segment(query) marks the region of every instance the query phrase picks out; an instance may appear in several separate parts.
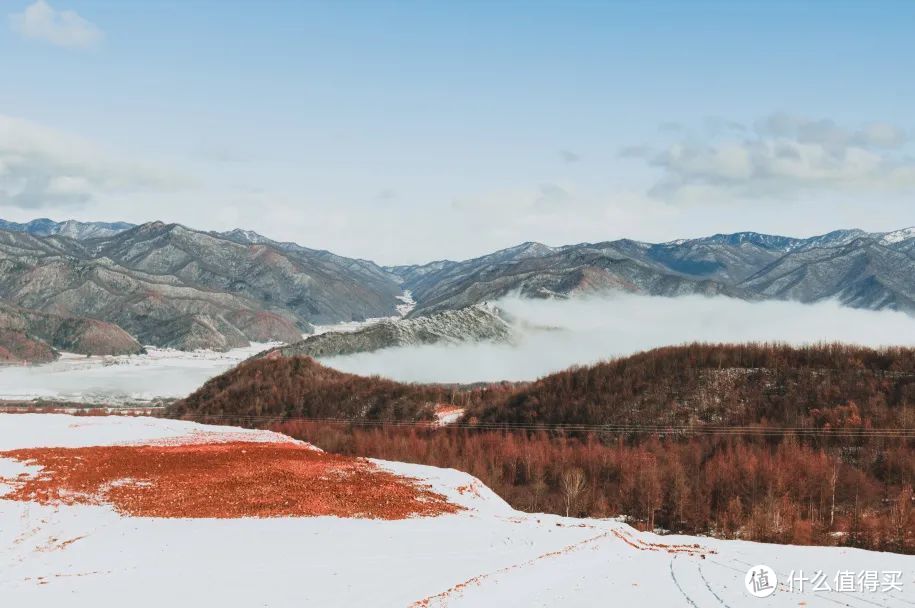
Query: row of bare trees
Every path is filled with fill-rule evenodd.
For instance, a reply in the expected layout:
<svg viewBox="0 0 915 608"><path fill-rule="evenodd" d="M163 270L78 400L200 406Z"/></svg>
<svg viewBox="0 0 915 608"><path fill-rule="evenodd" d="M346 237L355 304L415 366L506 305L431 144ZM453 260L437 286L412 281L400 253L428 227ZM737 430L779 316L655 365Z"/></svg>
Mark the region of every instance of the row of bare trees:
<svg viewBox="0 0 915 608"><path fill-rule="evenodd" d="M577 516L609 517L623 515L636 527L778 543L844 545L915 554L915 520L912 491L915 480L915 444L910 440L876 439L850 451L814 445L794 437L701 436L670 438L652 436L630 439L592 434L576 436L555 433L402 427L371 427L288 420L270 427L330 450L347 454L455 468L474 474L517 509Z"/></svg>

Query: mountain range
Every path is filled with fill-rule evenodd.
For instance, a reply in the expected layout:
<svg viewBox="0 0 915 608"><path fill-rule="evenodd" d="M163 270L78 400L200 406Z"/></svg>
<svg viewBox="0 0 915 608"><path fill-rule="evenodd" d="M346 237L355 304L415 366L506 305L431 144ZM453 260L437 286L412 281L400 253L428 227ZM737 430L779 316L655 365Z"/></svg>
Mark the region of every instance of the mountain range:
<svg viewBox="0 0 915 608"><path fill-rule="evenodd" d="M89 225L75 233L90 235L81 239L64 236L43 224L38 225L44 234L0 230L0 300L14 307L58 315L101 320L120 326L143 344L183 349L210 348L222 350L267 341L295 342L311 330L311 322L329 323L396 314L400 287L374 265L296 246L256 243L235 234L220 235L191 230L180 225L151 222L101 237L90 236L96 231Z"/></svg>
<svg viewBox="0 0 915 608"><path fill-rule="evenodd" d="M410 315L419 316L439 310L458 308L516 292L529 297L548 297L609 290L667 296L692 294L723 295L750 300L781 299L808 303L834 298L849 306L872 309L893 309L915 314L915 228L886 233L869 233L859 230L842 230L806 239L800 239L746 232L653 244L626 239L555 247L531 242L463 262L438 261L423 265L386 267L401 279L403 287L411 291L418 304Z"/></svg>
<svg viewBox="0 0 915 608"><path fill-rule="evenodd" d="M72 220L57 222L47 218L40 218L24 223L12 222L0 219L0 229L12 232L23 232L38 236L47 236L56 235L68 237L79 240L90 238L112 236L136 225L125 222L83 222Z"/></svg>
<svg viewBox="0 0 915 608"><path fill-rule="evenodd" d="M888 309L915 314L915 228L882 233L845 229L805 239L745 232L651 244L628 239L554 247L530 242L465 261L442 260L420 265L385 266L271 239L252 231L204 232L173 223L78 222L41 219L25 223L0 221L0 299L7 322L0 329L43 342L49 349L66 349L70 346L35 328L35 313L87 326L87 321L111 324L137 341L136 345L107 330L95 335L110 336L110 344L89 341L98 352L138 349L140 344L183 349L209 348L223 350L256 342L297 342L317 324L397 316L402 292L410 291L417 304L407 317L413 319L491 301L515 292L527 297L560 297L614 290L662 296L694 294L723 295L754 301L777 299L807 302L835 299L847 306L877 310Z"/></svg>

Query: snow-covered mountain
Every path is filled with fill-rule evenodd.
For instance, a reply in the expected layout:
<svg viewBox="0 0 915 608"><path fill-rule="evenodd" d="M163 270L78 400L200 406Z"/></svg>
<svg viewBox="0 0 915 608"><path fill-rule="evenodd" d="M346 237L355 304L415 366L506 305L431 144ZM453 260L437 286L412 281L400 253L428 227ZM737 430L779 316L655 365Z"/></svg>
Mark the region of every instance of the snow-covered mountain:
<svg viewBox="0 0 915 608"><path fill-rule="evenodd" d="M463 309L442 311L431 315L409 319L392 318L379 320L352 331L330 331L311 336L299 342L283 346L261 353L256 357L295 356L327 357L380 350L385 348L437 344L452 344L483 341L505 343L511 342L513 338L512 326L496 307L477 304Z"/></svg>
<svg viewBox="0 0 915 608"><path fill-rule="evenodd" d="M388 271L399 277L404 288L411 290L418 303L411 316L419 316L442 310L463 307L516 292L529 297L551 297L606 290L617 290L654 295L721 294L751 300L779 299L806 302L836 299L849 306L876 309L890 308L915 314L915 228L885 233L869 233L859 230L842 230L804 239L745 232L653 244L625 239L615 241L551 247L532 242L462 262L440 261L425 265L387 267Z"/></svg>
<svg viewBox="0 0 915 608"><path fill-rule="evenodd" d="M24 223L11 222L0 219L0 230L28 233L37 236L48 236L57 235L79 240L112 236L136 226L126 222L82 222L74 220L69 220L58 222L45 218L41 218Z"/></svg>
<svg viewBox="0 0 915 608"><path fill-rule="evenodd" d="M552 247L531 241L466 261L442 260L420 265L382 267L370 261L273 240L252 231L204 232L161 222L141 224L38 220L22 224L0 221L0 297L15 307L67 316L82 317L115 324L144 344L188 349L211 348L225 350L260 341L295 342L314 325L394 316L403 290L411 291L417 303L409 318L462 309L515 293L534 299L607 291L666 296L724 295L751 301L789 300L807 303L833 299L856 308L900 310L915 315L915 228L883 233L841 230L805 239L745 232L652 244L628 239Z"/></svg>
<svg viewBox="0 0 915 608"><path fill-rule="evenodd" d="M93 319L118 325L145 345L185 349L210 348L220 350L243 347L252 342L280 341L295 342L317 322L326 323L390 315L396 313L401 289L384 271L365 262L301 248L285 248L269 243L245 243L175 224L151 222L109 236L79 240L57 234L42 236L19 230L0 232L0 299L22 309Z"/></svg>

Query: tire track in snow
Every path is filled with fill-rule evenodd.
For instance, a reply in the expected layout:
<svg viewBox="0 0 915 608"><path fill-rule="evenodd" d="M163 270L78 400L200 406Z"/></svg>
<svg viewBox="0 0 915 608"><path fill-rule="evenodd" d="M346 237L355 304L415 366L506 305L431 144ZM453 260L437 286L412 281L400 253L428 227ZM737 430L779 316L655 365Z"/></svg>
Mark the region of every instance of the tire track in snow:
<svg viewBox="0 0 915 608"><path fill-rule="evenodd" d="M699 575L706 587L719 602L726 608L730 608L726 602L713 590L708 580L705 576L703 570L701 561L697 565Z"/></svg>
<svg viewBox="0 0 915 608"><path fill-rule="evenodd" d="M689 605L695 608L700 608L684 590L680 584L675 574L673 566L676 557L672 557L669 563L671 577L675 585Z"/></svg>
<svg viewBox="0 0 915 608"><path fill-rule="evenodd" d="M695 608L700 608L683 589L675 575L673 568L673 562L679 554L684 554L705 559L707 555L715 555L716 551L705 548L698 544L684 545L680 544L652 543L633 536L618 528L614 528L602 534L569 546L563 549L545 554L522 564L507 567L492 573L476 577L456 586L445 592L413 604L413 606L429 606L431 601L436 599L443 600L449 595L466 587L468 583L477 582L484 578L523 566L532 564L545 557L558 556L580 548L601 538L611 535L615 537L626 545L639 551L665 551L673 555L670 562L670 572L675 585L689 604ZM725 608L730 608L710 587L709 590Z"/></svg>
<svg viewBox="0 0 915 608"><path fill-rule="evenodd" d="M449 598L461 592L471 585L478 585L484 580L522 568L532 565L542 560L561 556L580 549L588 545L610 536L613 531L606 531L600 534L566 546L560 549L548 552L528 560L473 577L462 582L441 593L419 600L410 604L410 608L426 608L434 604L445 605Z"/></svg>
<svg viewBox="0 0 915 608"><path fill-rule="evenodd" d="M521 563L515 564L487 573L476 576L456 585L445 591L412 603L410 608L418 608L431 606L434 602L444 604L449 597L459 593L464 589L473 584L479 585L483 580L534 564L542 559L556 557L572 552L601 539L613 536L632 548L640 551L665 552L673 555L682 554L700 557L704 560L706 555L716 553L716 551L705 548L698 544L680 544L652 543L633 536L618 528L614 527L595 536L572 544L558 550L549 552ZM577 527L589 528L595 530L601 529L580 523Z"/></svg>

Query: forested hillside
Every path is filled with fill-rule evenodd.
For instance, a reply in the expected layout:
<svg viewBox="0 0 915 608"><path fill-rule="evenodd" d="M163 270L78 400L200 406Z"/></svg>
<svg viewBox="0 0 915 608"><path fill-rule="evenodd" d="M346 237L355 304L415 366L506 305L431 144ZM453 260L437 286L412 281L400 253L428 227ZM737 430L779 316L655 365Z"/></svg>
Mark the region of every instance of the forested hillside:
<svg viewBox="0 0 915 608"><path fill-rule="evenodd" d="M401 421L431 421L435 404L448 401L457 394L468 403L480 402L486 387L458 389L443 386L405 384L377 377L366 377L340 372L324 366L309 357L281 357L273 359L252 359L209 381L187 398L176 402L167 409L167 416L241 425L279 421L290 418L325 418L396 422Z"/></svg>
<svg viewBox="0 0 915 608"><path fill-rule="evenodd" d="M405 384L335 372L305 358L251 361L214 380L169 410L171 416L272 428L336 452L456 468L475 475L519 509L604 517L622 515L642 528L797 544L836 544L915 553L915 349L878 350L840 345L795 348L779 345L690 345L654 350L617 360L561 372L529 384L462 387ZM429 425L436 403L466 407L465 417L455 425L439 428ZM345 424L315 418L350 418Z"/></svg>
<svg viewBox="0 0 915 608"><path fill-rule="evenodd" d="M468 415L481 422L538 424L631 425L669 426L750 425L853 431L870 427L905 426L915 425L915 350L904 348L878 350L839 344L829 344L800 348L776 344L715 345L696 344L662 348L591 366L579 367L553 374L500 398L488 401L472 409Z"/></svg>
<svg viewBox="0 0 915 608"><path fill-rule="evenodd" d="M171 414L292 417L311 416L355 417L379 420L420 420L428 417L427 408L442 403L466 408L464 423L479 426L500 425L551 428L559 426L586 427L602 426L657 430L672 433L711 429L718 426L753 426L797 429L801 432L838 430L848 433L875 427L907 427L915 424L915 349L897 348L880 350L836 344L799 348L776 344L694 344L657 349L589 366L576 367L550 375L532 383L506 383L465 386L406 384L375 377L370 378L334 371L307 357L285 357L249 361L209 382L173 407Z"/></svg>

